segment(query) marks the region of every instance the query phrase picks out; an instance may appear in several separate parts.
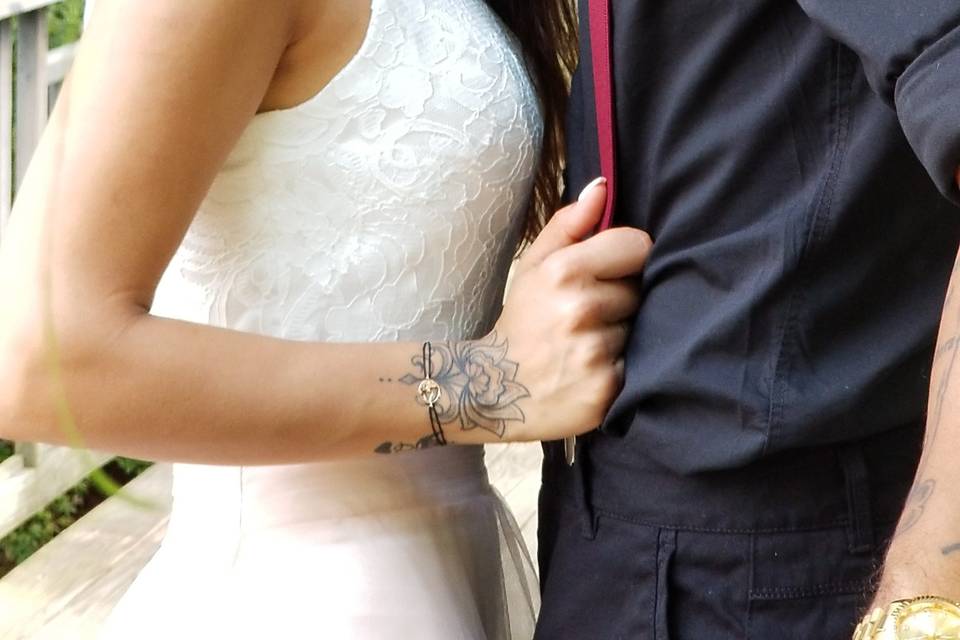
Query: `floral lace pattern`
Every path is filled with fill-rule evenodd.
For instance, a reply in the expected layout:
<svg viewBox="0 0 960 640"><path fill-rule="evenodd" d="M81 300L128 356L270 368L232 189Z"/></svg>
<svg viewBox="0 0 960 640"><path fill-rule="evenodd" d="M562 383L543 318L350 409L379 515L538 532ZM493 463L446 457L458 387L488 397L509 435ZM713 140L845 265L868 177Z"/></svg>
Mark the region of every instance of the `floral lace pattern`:
<svg viewBox="0 0 960 640"><path fill-rule="evenodd" d="M498 316L504 281L522 227L543 134L538 101L515 42L482 0L373 0L371 22L359 52L324 90L300 106L256 115L226 162L159 285L153 310L156 314L288 339L318 341L380 341L469 338L484 334Z"/></svg>

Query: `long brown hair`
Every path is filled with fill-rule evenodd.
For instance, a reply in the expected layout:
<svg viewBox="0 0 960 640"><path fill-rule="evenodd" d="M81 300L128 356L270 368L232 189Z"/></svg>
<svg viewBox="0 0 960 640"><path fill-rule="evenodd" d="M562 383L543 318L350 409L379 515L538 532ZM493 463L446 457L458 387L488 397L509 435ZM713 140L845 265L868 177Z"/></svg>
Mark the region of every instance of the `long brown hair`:
<svg viewBox="0 0 960 640"><path fill-rule="evenodd" d="M576 0L487 0L487 4L494 10L517 37L522 45L529 69L537 88L544 120L544 135L541 160L536 175L524 235L525 242L532 241L559 206L561 200L560 185L564 162L565 141L564 128L571 76L578 62L577 21Z"/></svg>

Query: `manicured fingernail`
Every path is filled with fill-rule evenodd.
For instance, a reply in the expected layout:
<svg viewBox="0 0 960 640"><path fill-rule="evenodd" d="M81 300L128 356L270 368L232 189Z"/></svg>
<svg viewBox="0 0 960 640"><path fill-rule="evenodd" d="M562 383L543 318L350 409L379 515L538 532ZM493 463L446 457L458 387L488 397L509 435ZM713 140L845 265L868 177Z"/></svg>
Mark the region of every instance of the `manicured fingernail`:
<svg viewBox="0 0 960 640"><path fill-rule="evenodd" d="M578 197L578 201L583 199L586 194L592 189L602 185L606 184L606 178L601 176L595 179L586 186L581 192Z"/></svg>

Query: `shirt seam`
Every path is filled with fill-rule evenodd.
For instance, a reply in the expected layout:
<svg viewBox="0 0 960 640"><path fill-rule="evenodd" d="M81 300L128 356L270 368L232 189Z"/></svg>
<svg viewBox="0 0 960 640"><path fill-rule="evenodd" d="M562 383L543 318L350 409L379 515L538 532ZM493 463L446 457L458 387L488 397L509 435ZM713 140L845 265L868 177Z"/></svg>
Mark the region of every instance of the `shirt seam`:
<svg viewBox="0 0 960 640"><path fill-rule="evenodd" d="M831 116L833 141L829 168L815 199L815 205L809 218L806 237L797 262L797 278L788 302L774 361L774 370L772 375L766 434L761 455L766 456L770 451L772 441L776 440L782 431L788 387L787 383L795 355L799 316L805 291L810 280L811 255L822 240L826 224L830 219L839 174L844 164L847 148L850 114L850 86L853 76L848 63L844 60L843 49L839 43L835 43L832 59L835 68L831 76Z"/></svg>

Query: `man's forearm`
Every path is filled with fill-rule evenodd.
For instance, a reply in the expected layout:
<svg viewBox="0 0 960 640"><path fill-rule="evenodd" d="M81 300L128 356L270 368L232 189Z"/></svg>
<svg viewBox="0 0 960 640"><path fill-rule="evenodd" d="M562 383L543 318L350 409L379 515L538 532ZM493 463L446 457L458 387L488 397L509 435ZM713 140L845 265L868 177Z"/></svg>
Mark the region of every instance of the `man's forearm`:
<svg viewBox="0 0 960 640"><path fill-rule="evenodd" d="M913 487L906 502L898 528L891 543L876 600L881 605L895 599L932 593L960 601L960 466L956 457L960 449L960 255L954 267L945 301L932 371L924 449Z"/></svg>

